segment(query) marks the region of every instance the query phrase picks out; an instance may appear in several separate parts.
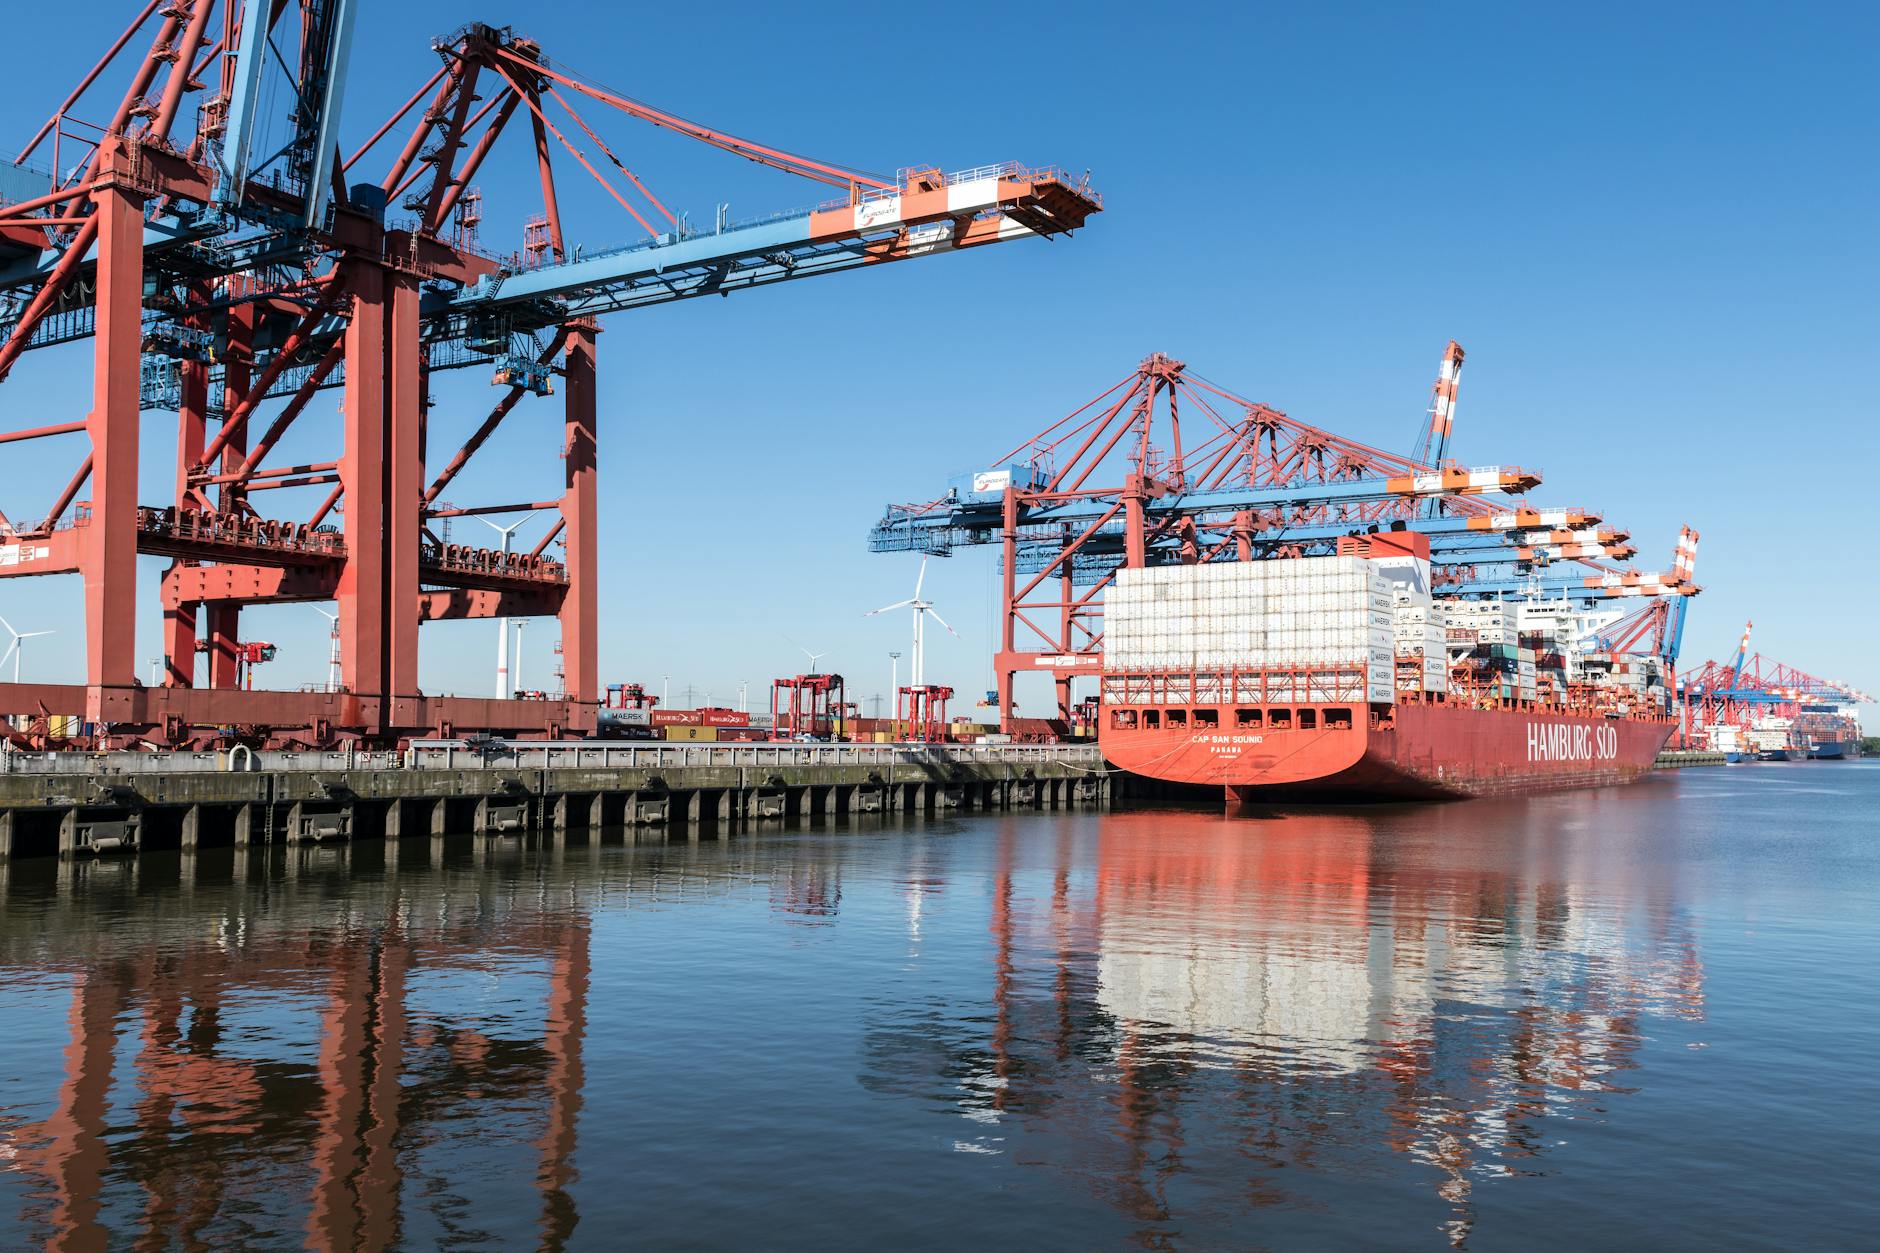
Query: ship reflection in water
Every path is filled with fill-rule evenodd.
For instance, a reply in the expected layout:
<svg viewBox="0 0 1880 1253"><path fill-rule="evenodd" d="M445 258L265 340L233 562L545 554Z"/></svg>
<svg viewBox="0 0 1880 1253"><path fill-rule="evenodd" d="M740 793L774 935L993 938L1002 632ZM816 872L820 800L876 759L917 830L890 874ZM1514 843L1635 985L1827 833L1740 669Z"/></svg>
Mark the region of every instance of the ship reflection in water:
<svg viewBox="0 0 1880 1253"><path fill-rule="evenodd" d="M1401 811L1386 818L1325 814L1276 817L1269 833L1203 822L1169 828L1164 814L1112 817L1096 838L1093 864L1082 866L1073 842L1059 842L1055 867L1019 871L1004 845L991 908L993 1028L981 1039L972 1020L949 1021L937 1002L924 1022L879 1025L872 1044L871 1082L905 1092L919 1055L954 1079L963 1151L1004 1152L1013 1121L1046 1126L1055 1148L1026 1155L1078 1174L1092 1191L1152 1230L1181 1222L1183 1199L1271 1206L1318 1204L1309 1175L1363 1174L1381 1152L1428 1167L1420 1177L1449 1210L1443 1229L1460 1246L1473 1226L1472 1194L1487 1181L1544 1171L1540 1160L1563 1133L1551 1121L1603 1116L1640 1063L1645 1015L1703 1020L1703 973L1692 935L1678 916L1648 909L1639 934L1615 907L1652 902L1588 902L1565 881L1393 862L1376 840L1381 825L1428 821Z"/></svg>
<svg viewBox="0 0 1880 1253"><path fill-rule="evenodd" d="M702 1247L1385 1246L1568 1246L1610 1232L1652 1233L1654 1141L1640 1127L1668 1116L1653 1081L1684 1091L1685 1121L1716 1118L1689 1069L1706 1063L1706 972L1678 858L1652 851L1653 786L1524 802L1236 819L1168 812L909 822L867 818L838 831L544 847L447 841L267 852L1 870L0 1006L11 1047L0 1085L0 1244L88 1247L613 1247L628 1239ZM1612 1227L1547 1228L1598 1201Z"/></svg>

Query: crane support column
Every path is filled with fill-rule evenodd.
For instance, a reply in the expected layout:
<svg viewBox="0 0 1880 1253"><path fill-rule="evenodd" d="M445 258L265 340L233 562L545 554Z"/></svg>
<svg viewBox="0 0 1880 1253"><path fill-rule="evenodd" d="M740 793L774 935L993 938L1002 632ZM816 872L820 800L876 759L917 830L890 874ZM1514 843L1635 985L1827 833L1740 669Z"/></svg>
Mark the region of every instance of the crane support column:
<svg viewBox="0 0 1880 1253"><path fill-rule="evenodd" d="M1061 603L1060 610L1060 649L1065 656L1078 651L1074 637L1076 617L1076 598L1073 573L1073 556L1070 550L1071 541L1066 527L1065 546L1059 582ZM1068 722L1072 712L1073 680L1071 676L1060 672L1055 681L1058 716Z"/></svg>
<svg viewBox="0 0 1880 1253"><path fill-rule="evenodd" d="M1125 564L1132 569L1143 568L1147 563L1147 540L1145 534L1147 492L1143 489L1141 475L1132 474L1130 487L1123 495L1125 514Z"/></svg>
<svg viewBox="0 0 1880 1253"><path fill-rule="evenodd" d="M254 304L242 304L229 309L223 353L224 365L224 385L223 422L227 421L247 398L253 381L253 344L256 313ZM245 420L224 442L220 465L222 474L234 474L242 469L249 450L250 428ZM220 506L225 512L236 512L245 506L246 486L243 482L228 482L221 487Z"/></svg>
<svg viewBox="0 0 1880 1253"><path fill-rule="evenodd" d="M100 181L92 194L98 227L93 406L86 420L92 447L92 513L80 541L80 564L84 574L87 680L86 717L97 722L127 720L136 679L135 635L141 343L143 284L143 197L133 184L131 161L122 140L107 138L98 151Z"/></svg>
<svg viewBox="0 0 1880 1253"><path fill-rule="evenodd" d="M344 447L340 462L346 559L339 578L336 597L341 644L342 680L347 689L362 699L362 713L370 720L384 690L385 607L384 598L385 509L384 380L385 312L383 302L383 272L374 264L359 262L350 268L351 313L345 336L345 374L343 410Z"/></svg>
<svg viewBox="0 0 1880 1253"><path fill-rule="evenodd" d="M1014 715L1013 682L1015 673L1011 658L1016 642L1015 622L1016 582L1017 497L1013 485L1008 482L1005 487L1002 508L1002 592L1001 637L996 676L1000 731L1009 734Z"/></svg>
<svg viewBox="0 0 1880 1253"><path fill-rule="evenodd" d="M559 613L566 697L570 702L590 704L599 701L598 648L597 471L596 324L586 320L568 325L564 373L564 428L565 490L561 503L569 584ZM593 717L592 709L575 714L585 720Z"/></svg>
<svg viewBox="0 0 1880 1253"><path fill-rule="evenodd" d="M209 372L207 362L189 359L180 364L176 498L179 509L188 507L192 490L188 477L201 457L206 438ZM193 687L200 604L193 601L164 606L164 633L165 685L184 688ZM180 557L171 568L185 564Z"/></svg>
<svg viewBox="0 0 1880 1253"><path fill-rule="evenodd" d="M421 346L418 319L419 284L414 275L393 272L383 276L387 298L384 343L385 414L387 429L385 503L388 524L382 544L385 564L387 697L392 703L388 715L393 726L410 727L418 724L418 643L420 616L419 556L422 543L422 497L425 479L422 452ZM360 551L352 546L349 533L349 553Z"/></svg>
<svg viewBox="0 0 1880 1253"><path fill-rule="evenodd" d="M208 603L204 614L208 645L208 686L217 689L234 689L240 684L240 602L221 600ZM239 305L229 311L225 357L223 419L225 423L247 397L252 383L252 341L255 315L253 305ZM234 473L243 466L250 442L246 421L230 434L221 453L220 467L222 474ZM245 508L245 490L240 482L222 485L219 505L224 512L237 512ZM205 491L202 507L209 507Z"/></svg>
<svg viewBox="0 0 1880 1253"><path fill-rule="evenodd" d="M1232 534L1235 547L1235 557L1237 561L1245 562L1253 560L1252 542L1254 531L1252 511L1240 510L1233 515Z"/></svg>

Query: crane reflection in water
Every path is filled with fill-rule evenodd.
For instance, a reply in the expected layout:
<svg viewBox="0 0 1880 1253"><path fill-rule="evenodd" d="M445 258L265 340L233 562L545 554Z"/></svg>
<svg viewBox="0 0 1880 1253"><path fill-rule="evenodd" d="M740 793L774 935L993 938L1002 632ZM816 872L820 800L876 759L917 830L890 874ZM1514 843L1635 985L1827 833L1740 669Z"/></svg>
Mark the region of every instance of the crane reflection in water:
<svg viewBox="0 0 1880 1253"><path fill-rule="evenodd" d="M575 1226L572 1157L585 1080L583 1058L591 958L588 912L523 885L480 876L450 885L354 875L343 850L288 850L277 882L241 866L219 886L198 885L185 924L147 910L110 922L142 865L69 863L60 869L68 922L92 951L38 963L29 977L69 1003L61 1080L49 1114L28 1120L0 1105L0 1179L19 1200L18 1218L50 1247L101 1248L130 1226L149 1244L194 1248L277 1242L299 1228L309 1249L385 1249L411 1236L414 1200L430 1230L449 1240L490 1239L476 1215L489 1198L464 1191L466 1149L497 1159L533 1220L541 1247L561 1247ZM7 982L24 977L15 958L24 937L12 936ZM427 1161L427 1146L449 1145L449 1164ZM136 1213L123 1212L127 1193L141 1197Z"/></svg>
<svg viewBox="0 0 1880 1253"><path fill-rule="evenodd" d="M1661 870L1614 874L1595 799L1470 826L1455 807L1285 814L1254 822L1190 813L856 819L846 830L542 846L461 839L0 867L0 1000L17 1060L0 1082L0 1229L22 1244L211 1247L290 1241L317 1250L492 1243L558 1248L623 1219L618 1155L653 1137L667 1172L785 1222L784 1205L829 1205L801 1179L828 1177L799 1142L873 1158L916 1143L915 1161L958 1186L1025 1190L1045 1209L1069 1196L1153 1248L1183 1230L1240 1229L1259 1213L1331 1212L1355 1185L1409 1189L1463 1245L1486 1192L1546 1172L1575 1121L1616 1119L1643 1070L1646 1019L1703 1018L1703 975L1689 923ZM776 1181L740 1174L724 1162L731 1148L771 1165ZM641 1222L662 1222L654 1198L636 1197Z"/></svg>

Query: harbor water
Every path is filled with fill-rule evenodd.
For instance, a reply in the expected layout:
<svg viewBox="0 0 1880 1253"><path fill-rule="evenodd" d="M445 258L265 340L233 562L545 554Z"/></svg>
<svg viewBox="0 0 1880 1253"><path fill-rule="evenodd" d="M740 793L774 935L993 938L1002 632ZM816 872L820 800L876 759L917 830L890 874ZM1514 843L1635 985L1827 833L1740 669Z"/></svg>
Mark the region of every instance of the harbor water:
<svg viewBox="0 0 1880 1253"><path fill-rule="evenodd" d="M676 833L569 840L450 838L0 865L0 1248L1217 1249L1836 1249L1866 1246L1875 1216L1873 1118L1880 1100L1880 763L1792 763L1662 772L1631 788L1436 805L1224 813L1177 809L875 818L717 839Z"/></svg>

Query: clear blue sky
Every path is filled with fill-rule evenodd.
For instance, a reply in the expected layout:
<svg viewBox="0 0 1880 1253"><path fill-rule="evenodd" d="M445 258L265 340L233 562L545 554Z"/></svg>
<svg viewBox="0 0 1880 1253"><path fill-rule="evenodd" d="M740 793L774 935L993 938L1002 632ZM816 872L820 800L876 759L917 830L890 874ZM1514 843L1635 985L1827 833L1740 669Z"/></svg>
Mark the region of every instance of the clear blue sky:
<svg viewBox="0 0 1880 1253"><path fill-rule="evenodd" d="M1749 616L1760 647L1806 668L1876 689L1877 546L1865 535L1880 458L1874 420L1880 251L1875 244L1877 11L1868 6L1616 5L1008 6L995 12L851 6L418 3L366 7L344 129L354 143L436 67L427 43L472 18L519 27L558 60L660 106L780 145L876 170L1017 160L1090 170L1107 208L1076 240L1020 244L612 317L602 337L603 669L609 678L696 687L721 700L802 666L793 641L824 651L862 696L886 689L889 649L906 649L906 620L860 616L911 591L917 559L868 555L864 536L886 500L923 499L1104 389L1151 351L1169 351L1219 383L1356 438L1409 451L1444 340L1468 349L1454 450L1464 461L1541 467L1540 503L1595 507L1632 529L1652 568L1665 565L1680 522L1704 533L1686 660L1727 652ZM611 118L602 133L663 197L705 221L722 199L741 217L820 201L814 187ZM971 693L987 687L995 624L992 552L935 562L928 586L964 639L933 642L929 675ZM82 37L13 60L2 135L28 136L134 6L68 5ZM520 410L449 494L458 504L550 494L559 477L553 409ZM22 629L59 628L28 656L33 678L81 680L77 579L0 582L0 610ZM82 354L33 353L0 394L0 428L82 418L89 387ZM480 622L426 628L423 678L428 691L482 692L490 682L493 627ZM283 646L263 682L286 687L324 676L324 622L308 607L253 611L247 633ZM16 518L48 504L82 450L71 440L0 450L0 505ZM489 246L516 247L531 186L518 129L481 174ZM433 447L475 424L496 393L468 370L439 385ZM593 245L632 238L636 228L600 192L566 196L571 238ZM166 501L174 423L146 414L145 498ZM282 457L331 455L337 393L317 401ZM524 682L546 682L553 626L529 631ZM139 627L139 656L156 656L161 630L153 596Z"/></svg>

